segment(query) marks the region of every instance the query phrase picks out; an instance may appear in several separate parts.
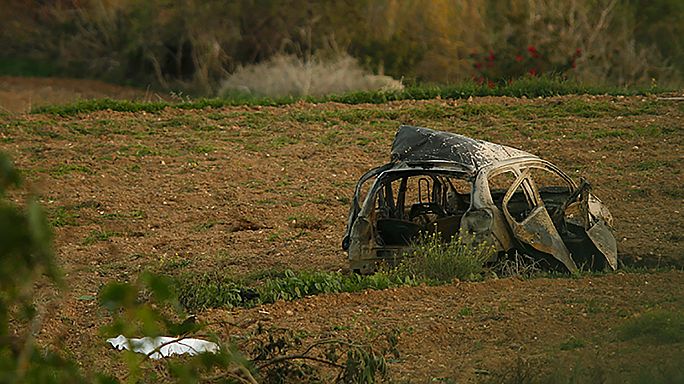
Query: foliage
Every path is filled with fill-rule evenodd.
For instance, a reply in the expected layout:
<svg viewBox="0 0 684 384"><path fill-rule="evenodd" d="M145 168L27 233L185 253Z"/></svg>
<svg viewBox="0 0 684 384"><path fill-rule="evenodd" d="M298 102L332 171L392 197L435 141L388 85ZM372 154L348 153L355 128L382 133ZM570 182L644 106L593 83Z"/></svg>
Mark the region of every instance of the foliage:
<svg viewBox="0 0 684 384"><path fill-rule="evenodd" d="M576 49L572 56L563 59L559 62L554 62L549 57L538 51L535 46L531 45L524 51L508 48L500 52L489 51L486 55L474 53L470 56L474 59L473 66L476 72L473 79L479 84L485 84L490 88L497 84L513 83L514 79L519 79L528 76L534 77L543 75L550 76L566 76L570 71L576 68L576 60L582 56L581 48Z"/></svg>
<svg viewBox="0 0 684 384"><path fill-rule="evenodd" d="M326 293L357 292L369 289L378 290L405 285L415 285L426 281L392 272L379 272L373 275L344 274L339 272L315 271L297 271L285 270L282 274L275 276L269 276L254 282L246 282L221 274L183 275L176 278L176 283L178 287L180 303L188 310L197 310L205 308L251 306L283 300L290 301L313 295Z"/></svg>
<svg viewBox="0 0 684 384"><path fill-rule="evenodd" d="M346 274L338 272L316 271L296 271L286 270L276 276L266 276L255 281L240 280L218 273L211 273L198 276L194 274L177 276L175 280L178 287L180 304L188 310L193 311L207 308L252 306L260 304L271 303L281 300L289 301L323 293L358 292L370 289L379 290L401 286L413 286L421 284L431 284L448 283L454 279L469 280L476 280L482 277L484 262L491 257L493 249L485 244L471 246L459 236L444 244L437 235L427 235L416 243L410 256L394 268L384 268L372 275Z"/></svg>
<svg viewBox="0 0 684 384"><path fill-rule="evenodd" d="M658 10L670 0L660 0L655 2L635 1L638 5L631 5L626 1L608 0L590 1L554 2L538 0L507 0L503 1L488 1L486 12L487 26L490 30L488 49L475 51L492 51L503 54L510 51L510 47L534 49L531 54L541 66L536 73L553 70L565 73L573 78L592 83L629 85L634 84L646 85L655 78L660 82L681 82L681 64L678 70L667 64L658 47L669 47L671 41L681 42L681 35L670 40L656 43L644 34L635 33L635 29L640 25L641 12L653 11L660 16L650 19L655 21L663 16ZM674 18L681 20L684 16L681 7L670 7ZM522 52L510 53L526 57ZM657 23L662 27L666 23Z"/></svg>
<svg viewBox="0 0 684 384"><path fill-rule="evenodd" d="M254 383L258 377L264 383L303 382L321 382L320 366L331 367L339 371L338 376L342 382L355 382L374 383L377 374L386 375L385 354L398 353L396 346L397 339L395 334L381 334L386 338L388 346L384 349L374 349L377 341L366 344L357 344L350 340L325 339L305 346L297 333L289 330L275 329L264 330L260 325L254 334L243 335L247 345L244 349L247 355L239 351L235 345L223 344L215 337L211 337L220 344L220 350L216 354L206 353L178 362L171 359L162 360L167 367L164 374L178 382L187 383L225 379L238 382ZM175 335L181 338L202 334L204 326L193 317L179 316L184 314L179 304L175 282L169 278L144 272L135 285L114 282L104 286L98 296L101 305L113 315L113 322L102 330L108 337L120 334L153 336L166 335ZM146 356L124 350L122 359L128 366L127 381L134 382L155 377L158 372ZM342 358L340 351L346 353L346 359Z"/></svg>
<svg viewBox="0 0 684 384"><path fill-rule="evenodd" d="M33 285L42 274L61 287L61 277L53 258L50 229L39 205L30 199L23 210L11 203L7 195L10 189L20 186L19 174L5 154L0 153L0 383L119 382L116 378L100 374L84 377L75 362L49 349L38 349L34 342L34 335L40 330L42 312L32 302ZM178 382L222 381L255 383L255 373L273 383L292 378L291 370L283 371L284 367L296 367L311 373L308 379L318 378L317 368L308 362L335 368L339 371L338 380L345 381L374 383L378 374L386 374L385 353L396 353L396 335L388 335L389 348L377 351L372 345L357 344L349 340L331 340L312 344L303 353L285 354L291 342L288 338L277 337L271 330L262 332L268 341L253 339L258 346L252 359L247 358L232 345L222 344L217 354L205 353L183 360L169 359L162 360L165 368L162 372L147 357L125 350L121 355L127 369L123 378L128 382L171 380ZM101 328L101 335L175 335L181 338L199 334L205 327L193 317L184 316L173 279L144 272L135 284L113 282L103 287L98 295L99 304L112 314L112 323ZM325 351L313 355L320 345L326 345ZM320 278L312 287L322 287ZM294 275L284 276L292 280Z"/></svg>
<svg viewBox="0 0 684 384"><path fill-rule="evenodd" d="M390 355L396 358L400 356L397 348L398 331L382 332L363 345L348 339L336 339L326 338L317 340L304 347L301 334L285 329L265 329L259 326L251 338L253 362L260 372L260 379L266 383L311 382L323 382L328 381L314 365L323 365L338 370L334 382L349 383L375 383L378 376L384 378L388 374L386 356Z"/></svg>
<svg viewBox="0 0 684 384"><path fill-rule="evenodd" d="M32 199L28 200L24 207L18 207L9 199L8 191L21 185L19 173L5 154L0 152L0 382L25 382L58 383L68 381L77 382L82 380L75 364L49 349L38 349L34 342L34 335L40 328L43 308L37 308L33 302L32 297L34 283L43 276L57 285L61 285L61 276L55 264L51 242L51 232L41 207Z"/></svg>
<svg viewBox="0 0 684 384"><path fill-rule="evenodd" d="M184 316L178 301L175 287L171 279L148 273L143 273L135 284L112 282L103 287L98 295L99 304L112 314L112 323L100 329L103 336L112 337L120 334L127 335L143 335L151 337L170 335L183 338L198 334L204 327L193 318ZM216 354L204 353L180 362L169 359L163 360L166 366L165 375L179 382L195 382L213 377L218 373L223 377L242 382L254 382L252 372L248 369L249 365L248 360L232 346L222 344L214 337L214 341L219 342L220 350ZM130 382L137 382L145 378L150 378L157 373L147 356L124 350L121 356L128 369L125 379Z"/></svg>
<svg viewBox="0 0 684 384"><path fill-rule="evenodd" d="M263 63L279 55L294 55L301 59L349 54L374 73L392 76L407 83L415 81L449 83L464 81L478 74L468 56L473 52L506 56L508 47L535 47L554 68L562 65L580 48L583 53L572 76L585 82L621 85L635 84L648 85L654 78L661 83L681 84L684 68L682 57L684 8L679 0L586 0L566 2L534 0L425 1L359 0L340 2L283 1L275 0L260 1L242 0L226 3L220 0L172 2L161 0L140 1L126 0L70 2L35 2L28 6L21 0L9 0L2 9L0 36L6 47L2 54L10 63L7 73L15 73L22 62L51 63L55 68L20 69L22 73L44 74L57 72L68 75L98 77L120 82L188 90L207 96L216 94L222 82L239 68Z"/></svg>
<svg viewBox="0 0 684 384"><path fill-rule="evenodd" d="M410 255L399 266L396 271L402 275L411 276L426 280L446 283L455 279L462 280L478 280L482 278L485 262L493 256L495 249L487 243L474 244L469 240L461 236L455 236L445 242L440 233L423 233L419 239L413 244Z"/></svg>

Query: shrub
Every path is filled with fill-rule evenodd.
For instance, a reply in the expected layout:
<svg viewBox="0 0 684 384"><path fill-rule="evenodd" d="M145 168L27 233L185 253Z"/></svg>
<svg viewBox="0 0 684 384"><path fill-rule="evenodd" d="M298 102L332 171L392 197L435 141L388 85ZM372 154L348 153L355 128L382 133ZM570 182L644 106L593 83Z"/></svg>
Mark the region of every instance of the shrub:
<svg viewBox="0 0 684 384"><path fill-rule="evenodd" d="M444 242L440 233L423 234L413 246L410 257L403 261L397 269L398 275L407 275L438 282L449 282L454 279L465 280L477 280L482 277L484 263L492 257L495 248L485 243L475 245L468 239L461 236L453 236L449 242Z"/></svg>
<svg viewBox="0 0 684 384"><path fill-rule="evenodd" d="M288 56L278 55L267 61L262 63L239 68L223 82L219 95L224 96L245 94L249 95L274 97L293 96L319 96L344 93L355 91L395 91L403 89L401 82L395 80L390 77L371 74L362 69L354 59L346 54L333 59L327 60L314 57L309 60L304 60L292 55Z"/></svg>
<svg viewBox="0 0 684 384"><path fill-rule="evenodd" d="M473 79L479 84L485 84L491 88L498 84L512 84L515 79L545 75L549 77L558 76L566 76L572 70L576 68L576 60L582 56L582 50L577 48L573 54L566 57L557 58L553 62L551 57L539 52L535 46L531 45L524 50L507 47L501 51L482 54L473 53L471 56L476 74Z"/></svg>

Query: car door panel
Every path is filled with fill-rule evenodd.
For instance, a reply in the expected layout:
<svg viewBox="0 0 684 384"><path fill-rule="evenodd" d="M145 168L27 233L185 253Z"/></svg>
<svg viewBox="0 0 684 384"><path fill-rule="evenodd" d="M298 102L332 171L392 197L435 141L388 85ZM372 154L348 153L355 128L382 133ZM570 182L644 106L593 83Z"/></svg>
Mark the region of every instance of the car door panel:
<svg viewBox="0 0 684 384"><path fill-rule="evenodd" d="M577 271L577 267L555 226L538 193L534 188L529 178L529 170L520 174L506 193L503 200L502 209L508 223L515 238L537 250L551 255L563 264L569 271L573 272ZM508 203L515 192L521 186L528 197L528 201L534 206L521 221L517 221L511 214L508 208Z"/></svg>

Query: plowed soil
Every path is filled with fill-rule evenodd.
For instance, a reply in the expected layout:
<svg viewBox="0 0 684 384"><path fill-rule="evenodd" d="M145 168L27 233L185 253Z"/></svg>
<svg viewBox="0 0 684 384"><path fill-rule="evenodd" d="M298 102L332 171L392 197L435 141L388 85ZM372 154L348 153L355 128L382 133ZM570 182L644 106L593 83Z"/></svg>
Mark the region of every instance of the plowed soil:
<svg viewBox="0 0 684 384"><path fill-rule="evenodd" d="M340 244L354 183L363 172L386 161L395 130L402 122L456 132L524 149L552 161L573 176L585 175L614 215L620 256L626 265L681 269L684 264L682 155L684 106L681 102L648 97L569 96L540 99L490 98L394 102L380 105L356 105L300 103L283 107L237 107L189 111L170 108L154 114L104 111L74 116L0 114L0 150L9 153L47 210L55 229L57 255L69 289L59 294L41 287L40 303L51 301L39 339L46 344L64 345L87 368L115 370L115 352L107 349L97 329L109 320L91 299L106 282L133 280L143 270L172 274L214 271L237 276L271 269L344 270L347 265ZM618 339L616 333L621 324L648 309L683 310L684 273L659 271L646 273L622 272L600 277L519 280L507 279L352 294L326 295L243 310L210 310L197 314L203 319L245 325L216 327L215 331L227 338L258 324L304 331L312 339L332 334L361 339L388 329L400 330L400 358L389 365L395 379L478 381L510 368L518 358L542 364L549 361L605 362L610 372L630 372L684 349L683 344L646 344ZM560 348L573 340L581 340L571 348Z"/></svg>

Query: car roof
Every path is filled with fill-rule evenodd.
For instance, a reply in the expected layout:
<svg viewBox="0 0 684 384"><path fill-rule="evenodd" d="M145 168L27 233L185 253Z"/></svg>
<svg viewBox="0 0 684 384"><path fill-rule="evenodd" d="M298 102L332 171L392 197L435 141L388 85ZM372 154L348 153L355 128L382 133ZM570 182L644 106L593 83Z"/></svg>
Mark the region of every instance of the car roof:
<svg viewBox="0 0 684 384"><path fill-rule="evenodd" d="M506 146L472 138L458 134L433 130L425 128L406 125L402 125L397 132L391 149L391 161L409 163L450 162L475 171L517 158L539 158L534 155L518 149Z"/></svg>

